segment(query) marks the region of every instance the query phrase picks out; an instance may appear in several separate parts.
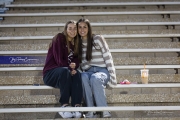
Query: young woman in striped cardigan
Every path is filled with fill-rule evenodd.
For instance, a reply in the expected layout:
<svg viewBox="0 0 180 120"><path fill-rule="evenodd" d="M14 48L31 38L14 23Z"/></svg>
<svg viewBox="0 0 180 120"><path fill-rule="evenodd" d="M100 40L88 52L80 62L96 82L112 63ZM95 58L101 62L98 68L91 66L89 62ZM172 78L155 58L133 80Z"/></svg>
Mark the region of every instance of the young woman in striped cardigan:
<svg viewBox="0 0 180 120"><path fill-rule="evenodd" d="M90 23L88 19L80 19L77 24L78 26L78 33L80 38L80 43L82 42L82 44L80 44L80 48L82 47L80 53L82 56L82 61L81 65L80 65L83 72L81 74L82 78L83 90L84 95L83 95L85 102L87 106L88 107L99 106L97 107L107 106L107 104L104 87L105 88L107 84L111 87L111 86L115 86L117 84L116 77L115 69L110 51L108 46L103 36L99 35L93 35L92 33L92 29ZM111 113L107 111L103 111L103 117L111 117ZM93 112L88 112L86 115L87 118L91 118L95 116Z"/></svg>

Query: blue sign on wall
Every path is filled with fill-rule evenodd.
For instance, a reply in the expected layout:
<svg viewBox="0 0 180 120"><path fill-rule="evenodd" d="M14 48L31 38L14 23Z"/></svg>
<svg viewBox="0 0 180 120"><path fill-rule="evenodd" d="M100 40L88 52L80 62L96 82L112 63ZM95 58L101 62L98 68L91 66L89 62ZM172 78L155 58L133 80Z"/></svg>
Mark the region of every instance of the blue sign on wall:
<svg viewBox="0 0 180 120"><path fill-rule="evenodd" d="M44 64L45 62L46 56L0 56L0 64Z"/></svg>

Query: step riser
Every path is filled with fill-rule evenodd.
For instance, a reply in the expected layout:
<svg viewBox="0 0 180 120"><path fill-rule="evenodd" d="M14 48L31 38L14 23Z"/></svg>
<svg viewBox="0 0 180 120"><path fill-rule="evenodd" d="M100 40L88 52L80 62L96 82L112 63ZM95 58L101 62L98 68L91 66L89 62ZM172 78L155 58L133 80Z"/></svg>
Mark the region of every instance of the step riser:
<svg viewBox="0 0 180 120"><path fill-rule="evenodd" d="M106 27L102 26L103 27L94 27L93 25L93 30L97 30L95 31L100 30L134 30L132 29L137 30L157 30L157 29L161 30L165 30L167 29L165 25L159 26L137 26L139 25L133 26L119 26L117 25L113 26L113 25L109 27L104 26ZM30 27L26 28L28 27L23 28L25 27L18 27L20 28L16 27L18 28L0 28L0 31L5 32L12 32L27 31L40 31L38 32L45 31L54 31L58 32L59 31L63 31L64 27L32 27L32 28ZM177 27L175 26L176 29L179 29L178 25Z"/></svg>
<svg viewBox="0 0 180 120"><path fill-rule="evenodd" d="M115 103L119 102L117 100L113 102L112 101L111 102L111 96L113 100L113 96L111 94L119 95L121 97L125 95L126 94L128 98L130 95L130 98L132 94L135 95L139 96L140 95L145 97L149 94L153 95L154 94L166 94L166 96L164 96L164 99L166 99L168 95L172 94L176 94L179 93L180 89L180 88L120 88L118 89L111 90L107 89L104 90L106 90L106 94L108 98L109 102L114 103ZM5 97L9 96L14 97L19 96L30 97L34 95L47 95L48 98L48 95L54 95L59 96L60 94L59 89L51 89L49 90L1 90L0 92L0 96ZM162 96L157 96L156 100L157 99L161 99ZM141 102L136 100L135 98L134 102ZM129 100L129 102L132 102L134 100ZM144 101L142 100L142 102L146 102ZM165 102L163 101L161 100L161 102ZM153 102L155 101L151 101L149 102ZM11 104L13 103L9 103L7 104ZM2 101L1 101L2 103L4 102ZM146 95L144 95L145 93ZM148 99L147 97L146 99ZM121 100L120 102L122 102ZM147 101L148 103L148 100Z"/></svg>
<svg viewBox="0 0 180 120"><path fill-rule="evenodd" d="M172 21L180 15L171 15L172 20L164 19L163 19L161 15L93 15L89 16L87 15L83 15L83 17L89 19L91 23L92 22L100 22L104 23L109 21L110 22L116 21L117 22L130 22L134 20L136 20L136 22L141 21L153 21L154 19L154 23L156 21ZM42 16L32 17L22 17L24 16L16 17L12 16L14 17L8 16L10 17L4 17L4 21L2 22L11 21L23 21L28 23L32 23L36 21L39 21L40 23L49 22L47 23L52 23L56 21L62 21L59 23L66 23L68 19L69 20L74 20L78 21L81 17L82 19L82 15L72 15L63 16L58 15L60 16L48 16L40 17ZM150 19L143 20L141 19L144 18L148 18ZM106 12L108 12L107 9ZM18 10L17 13L19 13ZM96 12L98 11L93 11ZM42 12L45 13L47 12ZM92 10L91 12L93 12ZM110 10L109 12L111 12ZM118 12L120 12L119 10Z"/></svg>
<svg viewBox="0 0 180 120"><path fill-rule="evenodd" d="M27 72L0 72L0 84L3 85L27 85L40 84L44 84L42 78L42 72L29 71ZM148 79L149 83L176 83L180 82L180 74L154 74L150 74ZM127 79L132 82L136 82L141 83L140 70L137 70L135 73L132 69L131 71L129 71L133 73L122 74L124 73L117 71L116 70L117 78L118 83L119 83L124 80ZM131 74L134 73L134 75ZM149 72L151 73L151 71Z"/></svg>
<svg viewBox="0 0 180 120"><path fill-rule="evenodd" d="M137 26L139 25L135 26L122 26L114 25L116 26L105 27L101 26L103 27L93 27L93 30L98 31L98 30L101 31L106 30L104 31L115 30L131 30L129 31L134 30L165 30L168 28L164 25L158 26L159 25L155 26L156 25L152 26ZM32 27L26 28L22 27L20 28L16 27L18 28L0 28L0 31L3 32L16 32L14 33L18 32L17 33L21 31L24 32L24 31L28 31L33 32L33 31L42 32L46 32L44 31L51 32L49 31L56 32L60 32L64 30L64 27L34 27L30 28ZM180 30L180 27L179 26L175 26L176 31L177 30ZM173 27L171 26L169 26L169 29L173 29Z"/></svg>
<svg viewBox="0 0 180 120"><path fill-rule="evenodd" d="M131 42L121 42L121 40L112 41L110 40L106 40L108 45L110 49L160 49L164 48L167 49L176 48L180 48L180 46L179 42L151 42L147 40L145 40L142 42L135 42L137 41ZM0 50L3 51L20 51L35 50L39 51L41 50L45 50L47 51L49 47L51 40L47 41L42 41L43 43L30 43L30 41L27 45L27 43L22 44L24 43L19 44L19 42L10 42L10 44L1 44L0 46Z"/></svg>
<svg viewBox="0 0 180 120"><path fill-rule="evenodd" d="M68 15L66 16L62 15L50 16L46 15L42 16L30 16L32 17L25 16L27 17L19 16L20 17L12 16L8 16L8 17L1 15L3 17L3 21L0 22L0 24L42 24L53 23L55 24L62 23L66 24L65 23L70 20L74 20L78 21L81 17L86 18L92 23L101 23L114 22L118 23L119 22L156 22L179 22L179 18L180 16L178 13L177 15L171 14L170 17L172 19L170 19L166 16L165 15L163 19L161 14L153 15L120 15L116 14L118 15ZM107 11L105 8L105 11L110 12L112 11ZM37 14L39 12L38 10ZM96 12L98 11L93 11ZM18 11L17 14L19 13ZM58 12L60 12L59 10ZM119 10L118 12L120 12Z"/></svg>
<svg viewBox="0 0 180 120"><path fill-rule="evenodd" d="M116 30L114 27L112 31L112 29L110 30L95 30L92 32L96 34L107 35L125 35L132 34L134 35L139 34L137 35L142 34L140 35L146 34L144 35L149 34L156 34L154 35L158 34L167 35L171 34L180 36L179 35L180 30L176 29L178 30L171 30L173 29L165 30ZM19 36L20 37L25 36L53 36L57 34L59 32L63 32L61 31L42 31L44 32L40 31L35 32L33 31L21 31L17 32L1 32L0 35L3 37L10 37ZM130 37L132 36L128 36L125 38L137 38L136 36ZM162 36L158 36L162 38L164 37ZM146 38L145 36L144 38Z"/></svg>
<svg viewBox="0 0 180 120"><path fill-rule="evenodd" d="M160 65L158 64L165 65L176 65L180 64L180 58L174 57L172 58L168 57L170 58L165 57L157 58L148 57L144 58L146 57L139 58L141 57L136 58L138 57L127 57L121 58L123 57L116 58L118 57L113 57L113 61L115 65L141 65L145 63L147 64L145 65ZM26 59L26 57L20 56L18 57L14 56L10 57L12 56L8 57L6 58L8 59L1 60L0 63L0 67L13 66L20 66L18 67L25 66L23 67L28 66L43 67L44 65L46 56L43 57L39 59L35 59L34 61L24 61L18 60L18 58L25 59ZM28 55L27 58L28 60ZM12 58L10 59L7 58Z"/></svg>
<svg viewBox="0 0 180 120"><path fill-rule="evenodd" d="M111 94L108 96L107 94L107 101L109 104L113 104L130 103L148 103L146 104L153 103L160 103L158 102L165 103L177 103L179 102L179 98L178 93L168 94L158 93L160 94L154 93L156 94ZM10 104L8 105L15 104L13 105L19 104L23 105L24 104L30 105L31 104L57 104L59 103L59 99L60 97L56 95L28 95L26 96L2 96L0 100L1 105L2 104Z"/></svg>
<svg viewBox="0 0 180 120"><path fill-rule="evenodd" d="M88 118L88 120L128 120L142 119L151 120L158 120L156 119L162 120L160 119L167 120L176 120L180 119L179 114L179 112L175 111L154 111L148 112L150 111L138 112L129 112L125 111L127 112L112 112L112 116L114 116L114 118ZM65 120L61 118L59 114L55 112L56 113L33 113L11 114L0 114L1 118L4 120L13 119L15 118L19 120L26 119L44 119L52 120L56 119L61 120ZM74 120L78 120L80 119L74 118L72 119ZM51 118L55 118L53 119ZM69 118L68 120L70 120Z"/></svg>

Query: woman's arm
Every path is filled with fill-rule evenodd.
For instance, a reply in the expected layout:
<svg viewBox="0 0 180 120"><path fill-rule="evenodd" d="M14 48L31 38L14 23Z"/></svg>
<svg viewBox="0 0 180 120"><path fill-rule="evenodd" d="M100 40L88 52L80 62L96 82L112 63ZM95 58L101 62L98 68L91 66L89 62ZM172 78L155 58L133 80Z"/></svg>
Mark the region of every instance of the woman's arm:
<svg viewBox="0 0 180 120"><path fill-rule="evenodd" d="M65 45L66 40L65 36L61 33L58 34L58 35L54 37L52 43L53 53L54 59L58 66L66 67L70 67L68 65L67 56L68 56L66 48L66 43Z"/></svg>
<svg viewBox="0 0 180 120"><path fill-rule="evenodd" d="M111 85L117 85L116 74L114 65L111 53L110 52L108 45L105 40L103 36L99 35L96 35L95 38L96 39L98 40L98 43L101 49L103 57L104 60L110 75L110 81L109 81Z"/></svg>

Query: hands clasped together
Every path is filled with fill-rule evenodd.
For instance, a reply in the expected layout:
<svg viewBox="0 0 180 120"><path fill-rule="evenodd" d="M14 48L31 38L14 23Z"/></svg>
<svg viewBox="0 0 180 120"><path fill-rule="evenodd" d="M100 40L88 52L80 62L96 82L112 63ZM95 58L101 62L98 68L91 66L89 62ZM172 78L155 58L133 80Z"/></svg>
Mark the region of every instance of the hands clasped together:
<svg viewBox="0 0 180 120"><path fill-rule="evenodd" d="M75 70L76 64L74 63L70 63L70 65L69 65L72 70L71 71L71 75L74 75L78 72Z"/></svg>

